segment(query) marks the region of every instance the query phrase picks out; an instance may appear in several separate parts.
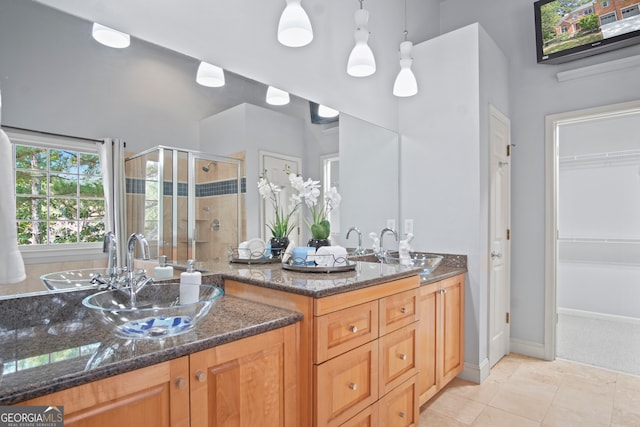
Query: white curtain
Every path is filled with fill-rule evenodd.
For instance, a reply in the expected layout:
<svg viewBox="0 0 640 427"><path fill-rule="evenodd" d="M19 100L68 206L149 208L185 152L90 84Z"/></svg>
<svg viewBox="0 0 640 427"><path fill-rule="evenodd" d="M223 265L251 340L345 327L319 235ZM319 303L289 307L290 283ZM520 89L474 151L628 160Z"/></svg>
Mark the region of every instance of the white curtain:
<svg viewBox="0 0 640 427"><path fill-rule="evenodd" d="M97 143L101 162L105 196L105 209L106 213L105 224L106 231L113 231L116 236L118 244L117 256L118 262L118 267L123 268L125 263L126 229L126 194L125 171L124 159L125 155L125 142L118 139L105 138L103 143Z"/></svg>
<svg viewBox="0 0 640 427"><path fill-rule="evenodd" d="M15 184L13 173L13 160L11 143L8 137L2 129L0 129L0 249L0 285L17 283L25 279L26 275L22 256L18 248L17 241L16 214ZM0 121L1 119L1 95L0 93Z"/></svg>

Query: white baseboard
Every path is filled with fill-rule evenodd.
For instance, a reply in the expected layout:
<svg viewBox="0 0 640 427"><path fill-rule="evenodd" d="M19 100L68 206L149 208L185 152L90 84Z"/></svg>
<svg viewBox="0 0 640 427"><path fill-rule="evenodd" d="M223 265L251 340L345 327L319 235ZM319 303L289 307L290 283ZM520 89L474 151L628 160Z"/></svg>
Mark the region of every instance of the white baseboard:
<svg viewBox="0 0 640 427"><path fill-rule="evenodd" d="M479 365L471 364L465 362L463 371L457 376L464 380L480 384L489 376L490 371L489 360L485 358Z"/></svg>
<svg viewBox="0 0 640 427"><path fill-rule="evenodd" d="M521 354L527 356L540 359L545 359L545 351L544 344L527 341L511 338L510 341L510 352L515 353Z"/></svg>
<svg viewBox="0 0 640 427"><path fill-rule="evenodd" d="M593 312L573 309L557 307L557 313L571 316L587 318L610 321L616 322L629 323L633 324L640 325L640 318L608 314L604 313Z"/></svg>

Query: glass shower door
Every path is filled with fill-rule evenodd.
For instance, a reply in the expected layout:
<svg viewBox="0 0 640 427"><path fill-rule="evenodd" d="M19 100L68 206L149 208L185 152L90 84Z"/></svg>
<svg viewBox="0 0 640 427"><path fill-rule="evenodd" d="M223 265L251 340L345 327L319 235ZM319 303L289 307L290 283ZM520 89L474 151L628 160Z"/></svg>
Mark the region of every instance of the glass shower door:
<svg viewBox="0 0 640 427"><path fill-rule="evenodd" d="M190 248L194 259L198 261L214 261L226 259L228 250L237 247L243 234L241 208L243 181L241 177L241 160L232 158L208 155L200 153L191 153L190 188L189 194L193 197L190 205L194 213L189 216L192 221L189 229L193 231Z"/></svg>

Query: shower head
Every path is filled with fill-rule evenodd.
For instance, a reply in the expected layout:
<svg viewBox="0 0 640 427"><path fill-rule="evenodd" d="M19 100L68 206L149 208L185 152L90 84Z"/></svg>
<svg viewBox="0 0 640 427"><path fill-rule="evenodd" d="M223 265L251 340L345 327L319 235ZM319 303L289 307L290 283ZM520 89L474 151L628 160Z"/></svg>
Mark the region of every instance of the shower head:
<svg viewBox="0 0 640 427"><path fill-rule="evenodd" d="M210 161L207 165L203 166L202 169L205 172L209 172L211 166L216 164L216 162L214 161Z"/></svg>

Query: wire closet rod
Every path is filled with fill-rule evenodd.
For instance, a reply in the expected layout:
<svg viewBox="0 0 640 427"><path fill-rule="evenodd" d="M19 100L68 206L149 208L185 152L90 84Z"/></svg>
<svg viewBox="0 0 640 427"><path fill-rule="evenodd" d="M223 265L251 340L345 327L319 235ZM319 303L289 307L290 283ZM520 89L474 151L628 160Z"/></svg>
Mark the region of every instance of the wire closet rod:
<svg viewBox="0 0 640 427"><path fill-rule="evenodd" d="M4 129L18 131L22 131L36 133L44 135L59 137L70 138L75 139L86 142L100 142L104 144L104 140L91 138L87 138L75 136L61 134L43 131L37 130L18 127L5 125L0 126Z"/></svg>

